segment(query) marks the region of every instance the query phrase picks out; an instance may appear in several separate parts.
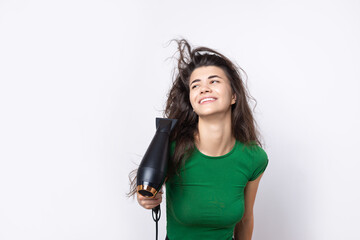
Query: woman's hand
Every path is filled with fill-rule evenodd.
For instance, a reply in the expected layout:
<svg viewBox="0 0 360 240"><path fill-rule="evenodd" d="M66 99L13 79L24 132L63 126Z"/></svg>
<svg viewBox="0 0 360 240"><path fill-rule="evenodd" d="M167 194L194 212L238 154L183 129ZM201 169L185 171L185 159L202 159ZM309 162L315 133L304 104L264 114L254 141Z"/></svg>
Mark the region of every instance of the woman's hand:
<svg viewBox="0 0 360 240"><path fill-rule="evenodd" d="M161 191L159 191L154 198L146 197L142 196L141 194L137 193L137 199L139 204L146 209L151 209L159 205L162 201L162 196L163 192Z"/></svg>

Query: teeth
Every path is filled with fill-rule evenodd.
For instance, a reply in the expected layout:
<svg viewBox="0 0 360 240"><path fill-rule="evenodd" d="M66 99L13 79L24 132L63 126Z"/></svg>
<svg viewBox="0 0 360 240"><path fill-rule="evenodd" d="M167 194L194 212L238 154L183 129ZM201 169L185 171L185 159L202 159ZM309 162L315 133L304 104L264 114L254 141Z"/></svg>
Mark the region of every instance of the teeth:
<svg viewBox="0 0 360 240"><path fill-rule="evenodd" d="M206 101L215 100L214 98L204 98L206 99L202 99L200 102L200 104Z"/></svg>

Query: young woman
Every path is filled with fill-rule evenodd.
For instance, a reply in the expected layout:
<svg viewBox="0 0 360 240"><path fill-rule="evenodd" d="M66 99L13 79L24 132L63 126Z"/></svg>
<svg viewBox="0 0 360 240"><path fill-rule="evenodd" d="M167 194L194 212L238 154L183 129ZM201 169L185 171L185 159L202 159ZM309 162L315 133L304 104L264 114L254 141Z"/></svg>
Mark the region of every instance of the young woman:
<svg viewBox="0 0 360 240"><path fill-rule="evenodd" d="M245 88L238 68L227 58L214 50L204 47L200 47L192 50L188 42L184 39L177 41L179 53L178 68L172 87L169 93L165 113L166 117L179 120L171 135L171 156L166 184L167 226L167 239L174 240L212 239L217 240L250 240L252 236L254 222L253 207L259 183L268 163L268 156L261 147L258 134L255 127L256 123L248 103L250 96ZM137 198L140 205L149 210L162 203L162 193L158 193L155 198L147 198L138 194Z"/></svg>

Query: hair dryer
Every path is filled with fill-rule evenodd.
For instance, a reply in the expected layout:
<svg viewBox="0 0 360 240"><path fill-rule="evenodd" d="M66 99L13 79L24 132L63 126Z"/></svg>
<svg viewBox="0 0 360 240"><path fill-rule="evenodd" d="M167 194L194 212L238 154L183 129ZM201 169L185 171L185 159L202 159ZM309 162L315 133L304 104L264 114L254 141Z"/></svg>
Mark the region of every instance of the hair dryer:
<svg viewBox="0 0 360 240"><path fill-rule="evenodd" d="M154 197L160 190L164 182L166 176L167 170L167 165L169 157L169 139L171 131L174 127L177 121L176 119L156 118L156 132L141 162L137 172L137 192L142 195L148 197Z"/></svg>
<svg viewBox="0 0 360 240"><path fill-rule="evenodd" d="M155 197L160 190L164 182L167 172L167 167L169 156L169 143L171 130L173 129L177 121L176 119L156 118L156 132L141 162L137 172L137 192L142 195L148 197ZM156 224L156 240L158 239L158 224L161 214L160 204L152 209L152 217Z"/></svg>

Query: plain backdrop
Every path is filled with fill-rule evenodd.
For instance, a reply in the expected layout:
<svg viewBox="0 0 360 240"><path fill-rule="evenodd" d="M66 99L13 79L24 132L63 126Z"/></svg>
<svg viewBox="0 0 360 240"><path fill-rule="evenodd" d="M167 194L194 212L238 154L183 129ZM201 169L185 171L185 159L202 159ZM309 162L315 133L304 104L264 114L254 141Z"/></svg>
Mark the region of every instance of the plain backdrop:
<svg viewBox="0 0 360 240"><path fill-rule="evenodd" d="M260 184L255 206L255 219L254 240L359 240L359 190L360 81L360 2L355 0L237 1L190 0L176 1L144 1L76 0L50 1L0 0L0 240L29 239L76 240L155 239L155 225L151 217L151 212L140 207L135 200L127 198L129 172L137 167L155 132L155 117L162 116L175 62L171 57L176 51L176 44L169 44L169 39L185 37L195 46L206 46L220 51L244 69L248 75L248 89L257 102L254 113L264 140L264 149L269 157L269 165ZM160 223L160 239L164 239L166 231L165 204L162 204L163 213Z"/></svg>

